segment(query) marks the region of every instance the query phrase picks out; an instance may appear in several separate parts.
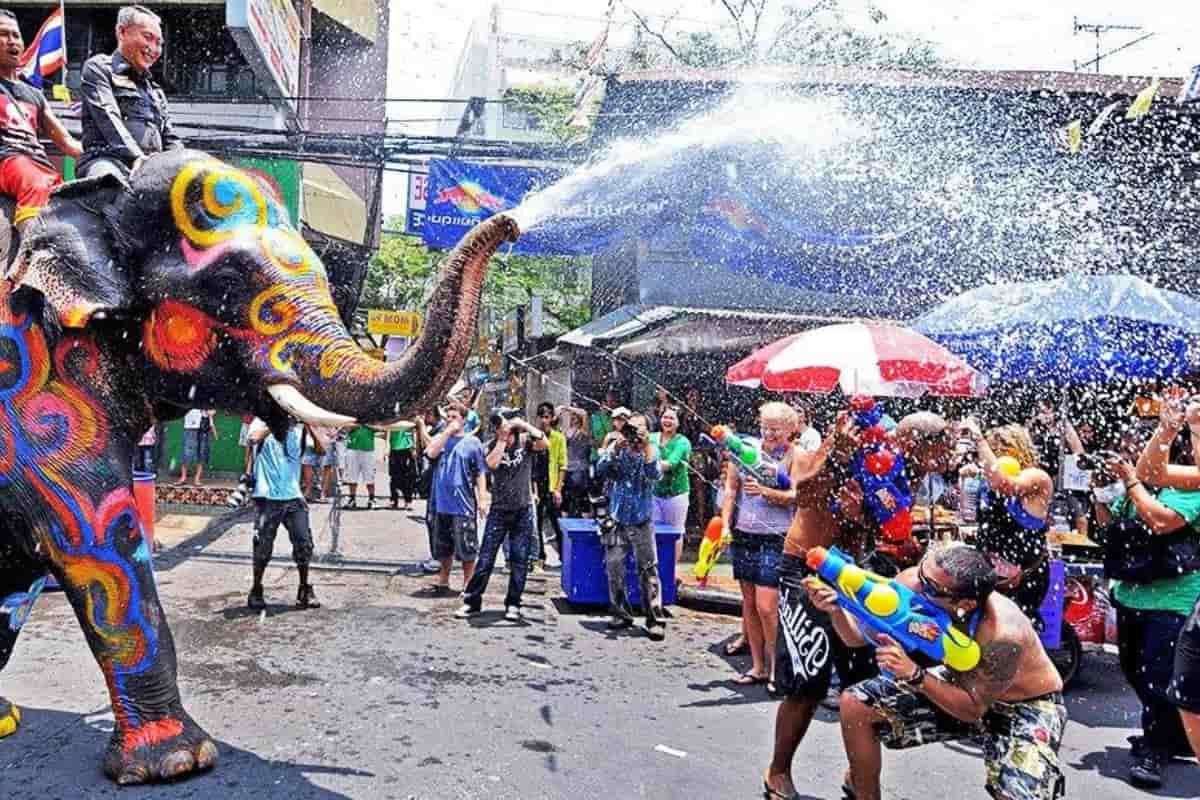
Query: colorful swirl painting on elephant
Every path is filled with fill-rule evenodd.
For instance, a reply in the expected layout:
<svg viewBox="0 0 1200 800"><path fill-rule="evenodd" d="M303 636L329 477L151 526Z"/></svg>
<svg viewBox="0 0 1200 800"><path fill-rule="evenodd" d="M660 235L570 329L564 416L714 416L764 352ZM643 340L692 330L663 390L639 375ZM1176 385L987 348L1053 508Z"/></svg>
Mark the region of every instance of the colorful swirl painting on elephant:
<svg viewBox="0 0 1200 800"><path fill-rule="evenodd" d="M301 364L313 364L312 377L325 382L336 376L366 381L377 378L382 371L381 363L365 358L340 325L324 265L288 220L286 214L249 174L211 160L187 166L175 177L170 191L173 220L181 235L180 248L193 271L207 269L237 251L261 261L261 275L271 281L250 298L243 320L224 323L173 300L161 305L147 322L147 340L154 344L149 353L161 367L187 373L199 367L211 352L216 330L249 345L252 358L270 381L291 382L299 380Z"/></svg>
<svg viewBox="0 0 1200 800"><path fill-rule="evenodd" d="M111 178L64 185L24 235L8 281L0 282L0 671L5 667L48 573L61 583L109 688L116 723L102 762L105 773L122 784L174 778L215 765L217 746L185 711L177 682L175 651L131 492L133 445L152 422L181 416L190 406L256 414L281 436L293 417L314 425L342 426L353 422L386 423L409 415L441 398L461 372L472 343L487 260L503 242L516 238L516 225L500 214L479 225L444 263L429 306L424 333L400 361L384 365L357 348L334 305L325 268L270 196L252 178L201 153L185 150L151 156L126 184ZM19 717L15 706L0 696L0 737L17 732Z"/></svg>

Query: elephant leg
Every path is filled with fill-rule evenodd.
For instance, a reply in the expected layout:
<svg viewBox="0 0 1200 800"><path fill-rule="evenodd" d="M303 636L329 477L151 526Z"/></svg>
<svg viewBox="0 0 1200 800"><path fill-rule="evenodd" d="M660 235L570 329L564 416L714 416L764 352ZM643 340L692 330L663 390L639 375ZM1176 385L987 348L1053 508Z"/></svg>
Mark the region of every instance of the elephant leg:
<svg viewBox="0 0 1200 800"><path fill-rule="evenodd" d="M4 670L13 651L22 626L28 617L44 583L45 568L18 554L14 546L0 544L0 673ZM0 696L0 739L15 733L20 721L19 709L5 697ZM9 533L4 530L0 530L0 539Z"/></svg>
<svg viewBox="0 0 1200 800"><path fill-rule="evenodd" d="M79 529L71 530L69 523L45 538L51 566L75 612L90 647L104 675L112 702L116 726L102 762L105 774L122 784L174 779L216 764L217 746L183 709L176 681L176 661L173 640L158 599L149 550L142 534L130 491L122 487L106 496Z"/></svg>

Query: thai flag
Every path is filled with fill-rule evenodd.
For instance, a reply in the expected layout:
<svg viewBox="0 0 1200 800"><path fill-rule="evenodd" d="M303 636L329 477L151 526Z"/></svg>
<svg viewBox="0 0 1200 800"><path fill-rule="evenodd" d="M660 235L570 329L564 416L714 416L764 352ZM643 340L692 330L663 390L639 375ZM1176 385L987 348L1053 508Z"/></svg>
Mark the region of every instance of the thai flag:
<svg viewBox="0 0 1200 800"><path fill-rule="evenodd" d="M66 64L65 19L63 5L60 3L43 24L19 62L19 72L33 86L41 88L44 76L52 75L64 68Z"/></svg>

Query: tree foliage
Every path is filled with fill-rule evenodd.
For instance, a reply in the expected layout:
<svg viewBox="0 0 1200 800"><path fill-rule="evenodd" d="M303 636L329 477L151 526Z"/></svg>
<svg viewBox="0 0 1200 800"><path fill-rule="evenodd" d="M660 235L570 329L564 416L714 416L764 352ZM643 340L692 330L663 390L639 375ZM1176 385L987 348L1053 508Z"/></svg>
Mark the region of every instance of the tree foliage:
<svg viewBox="0 0 1200 800"><path fill-rule="evenodd" d="M564 333L590 320L590 295L591 259L582 257L534 257L499 253L493 258L484 286L481 317L488 326L496 329L507 314L519 307L527 306L534 295L542 296L547 333ZM371 308L424 310L440 263L446 254L430 250L416 238L395 234L385 234L378 251L369 264L360 305L364 309ZM402 219L389 219L385 227L394 229L402 226Z"/></svg>
<svg viewBox="0 0 1200 800"><path fill-rule="evenodd" d="M504 93L503 98L506 109L510 109L524 113L536 120L538 129L549 133L557 142L567 143L578 137L579 131L569 126L568 121L574 109L574 90L564 86L542 86L517 86L508 88Z"/></svg>
<svg viewBox="0 0 1200 800"><path fill-rule="evenodd" d="M623 5L635 21L639 35L628 58L630 67L643 68L670 65L698 68L823 65L919 69L937 66L940 60L930 41L898 35L886 29L887 17L879 8L869 6L868 27L857 26L849 18L841 0L817 0L805 3L777 2L770 0L712 0L726 10L725 23L709 31L675 31L672 18L658 24L643 9L651 4L630 0Z"/></svg>

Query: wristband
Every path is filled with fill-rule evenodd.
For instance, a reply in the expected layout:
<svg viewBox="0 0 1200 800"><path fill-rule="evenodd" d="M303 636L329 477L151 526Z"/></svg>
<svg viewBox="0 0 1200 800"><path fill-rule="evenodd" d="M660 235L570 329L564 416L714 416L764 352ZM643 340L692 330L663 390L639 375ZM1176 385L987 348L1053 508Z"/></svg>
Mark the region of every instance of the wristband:
<svg viewBox="0 0 1200 800"><path fill-rule="evenodd" d="M897 678L898 682L911 689L919 689L926 675L926 670L918 665L912 675L908 678Z"/></svg>
<svg viewBox="0 0 1200 800"><path fill-rule="evenodd" d="M1127 493L1131 491L1136 487L1142 485L1142 481L1138 480L1135 480L1125 485L1125 489Z"/></svg>

